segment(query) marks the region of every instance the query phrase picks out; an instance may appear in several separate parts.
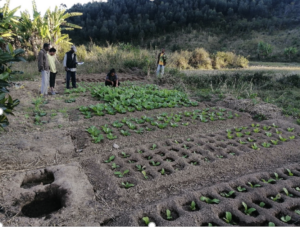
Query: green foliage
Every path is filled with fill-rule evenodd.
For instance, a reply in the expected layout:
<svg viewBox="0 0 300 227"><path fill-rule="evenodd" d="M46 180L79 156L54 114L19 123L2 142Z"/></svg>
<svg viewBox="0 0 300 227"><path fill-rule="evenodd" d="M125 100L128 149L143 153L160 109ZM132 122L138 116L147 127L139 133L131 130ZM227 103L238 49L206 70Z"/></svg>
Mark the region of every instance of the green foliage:
<svg viewBox="0 0 300 227"><path fill-rule="evenodd" d="M135 185L128 182L124 182L126 183L122 182L122 186L123 186L127 189L131 187L134 187Z"/></svg>
<svg viewBox="0 0 300 227"><path fill-rule="evenodd" d="M200 200L209 204L213 204L213 203L217 204L221 201L218 199L211 199L208 197L202 196L201 195Z"/></svg>
<svg viewBox="0 0 300 227"><path fill-rule="evenodd" d="M289 223L287 222L291 221L291 217L287 215L288 216L283 216L279 219L282 221L286 223Z"/></svg>
<svg viewBox="0 0 300 227"><path fill-rule="evenodd" d="M273 48L270 44L262 42L259 42L258 45L258 50L257 50L259 55L260 55L264 58L271 56L269 55L272 54L273 50Z"/></svg>
<svg viewBox="0 0 300 227"><path fill-rule="evenodd" d="M238 186L237 189L239 192L247 191L245 190L247 189L241 186Z"/></svg>
<svg viewBox="0 0 300 227"><path fill-rule="evenodd" d="M196 210L196 203L193 201L192 200L190 207L191 210L194 211Z"/></svg>
<svg viewBox="0 0 300 227"><path fill-rule="evenodd" d="M260 187L262 186L258 184L253 184L250 182L248 182L248 184L251 188L255 188Z"/></svg>
<svg viewBox="0 0 300 227"><path fill-rule="evenodd" d="M109 163L113 161L114 161L115 157L116 156L110 156L109 159L104 161L105 163Z"/></svg>
<svg viewBox="0 0 300 227"><path fill-rule="evenodd" d="M284 53L288 58L290 60L296 55L298 51L296 47L289 47L284 49Z"/></svg>
<svg viewBox="0 0 300 227"><path fill-rule="evenodd" d="M171 212L168 208L166 211L166 212L167 219L170 220L174 218L171 216Z"/></svg>
<svg viewBox="0 0 300 227"><path fill-rule="evenodd" d="M244 206L244 212L246 215L250 215L257 210L254 208L248 208L247 204L243 202L242 201L242 205Z"/></svg>
<svg viewBox="0 0 300 227"><path fill-rule="evenodd" d="M229 191L228 193L224 192L220 193L221 196L228 198L232 196L235 192L236 191Z"/></svg>
<svg viewBox="0 0 300 227"><path fill-rule="evenodd" d="M234 223L232 219L232 214L230 212L226 212L225 214L225 218L224 216L223 219L227 224L236 225L235 221Z"/></svg>
<svg viewBox="0 0 300 227"><path fill-rule="evenodd" d="M125 174L128 174L129 172L129 170L125 170L126 171L122 172L117 171L119 172L115 172L113 173L119 177L119 178L123 178Z"/></svg>
<svg viewBox="0 0 300 227"><path fill-rule="evenodd" d="M148 226L150 222L150 221L149 217L143 217L142 220L144 221L145 225L147 225Z"/></svg>

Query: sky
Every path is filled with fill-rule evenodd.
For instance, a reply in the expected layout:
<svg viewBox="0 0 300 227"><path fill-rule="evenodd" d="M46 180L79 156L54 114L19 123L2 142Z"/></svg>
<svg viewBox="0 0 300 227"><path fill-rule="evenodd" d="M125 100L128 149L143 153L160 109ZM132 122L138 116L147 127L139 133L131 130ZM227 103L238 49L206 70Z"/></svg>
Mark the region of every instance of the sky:
<svg viewBox="0 0 300 227"><path fill-rule="evenodd" d="M75 4L80 3L82 4L94 1L92 0L36 0L37 7L38 9L42 14L43 15L48 8L54 9L56 7L54 6L59 6L63 3L64 4L69 8L70 8ZM21 7L20 11L24 11L27 9L31 14L32 12L32 0L10 0L10 9L13 9L19 6L21 6ZM0 8L3 6L6 1L5 0L1 0L0 3ZM18 12L17 11L16 16L20 16L20 12ZM105 0L97 0L100 1L107 1Z"/></svg>

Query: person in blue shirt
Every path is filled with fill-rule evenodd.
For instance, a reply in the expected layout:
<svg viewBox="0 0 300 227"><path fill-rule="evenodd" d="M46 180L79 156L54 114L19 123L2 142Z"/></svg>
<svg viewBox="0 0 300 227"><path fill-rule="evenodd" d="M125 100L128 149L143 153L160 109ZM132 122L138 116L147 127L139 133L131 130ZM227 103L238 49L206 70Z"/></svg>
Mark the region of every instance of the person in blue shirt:
<svg viewBox="0 0 300 227"><path fill-rule="evenodd" d="M111 86L116 87L120 86L120 82L118 80L118 76L116 74L115 69L111 69L109 73L107 75L105 82L105 86Z"/></svg>

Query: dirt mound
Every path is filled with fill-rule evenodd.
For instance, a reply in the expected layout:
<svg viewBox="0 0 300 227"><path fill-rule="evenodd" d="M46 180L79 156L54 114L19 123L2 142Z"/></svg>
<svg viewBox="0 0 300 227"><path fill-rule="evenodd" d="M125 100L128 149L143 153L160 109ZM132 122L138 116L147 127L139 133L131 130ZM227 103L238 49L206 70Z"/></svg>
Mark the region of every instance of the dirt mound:
<svg viewBox="0 0 300 227"><path fill-rule="evenodd" d="M280 118L282 115L282 110L276 106L272 104L266 103L259 100L257 102L250 99L237 99L233 97L228 97L223 100L217 103L217 105L223 106L227 108L235 109L236 110L250 113L253 116L265 116L267 120L268 119L273 119Z"/></svg>

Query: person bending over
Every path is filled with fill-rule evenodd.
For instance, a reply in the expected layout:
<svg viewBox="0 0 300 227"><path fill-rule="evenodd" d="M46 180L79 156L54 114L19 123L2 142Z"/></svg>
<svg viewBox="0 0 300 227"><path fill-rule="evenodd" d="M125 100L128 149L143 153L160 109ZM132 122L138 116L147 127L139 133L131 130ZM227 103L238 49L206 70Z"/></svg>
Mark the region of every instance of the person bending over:
<svg viewBox="0 0 300 227"><path fill-rule="evenodd" d="M118 81L118 77L115 72L115 69L111 69L109 73L107 75L105 83L105 86L111 86L116 87L120 86L120 82Z"/></svg>

